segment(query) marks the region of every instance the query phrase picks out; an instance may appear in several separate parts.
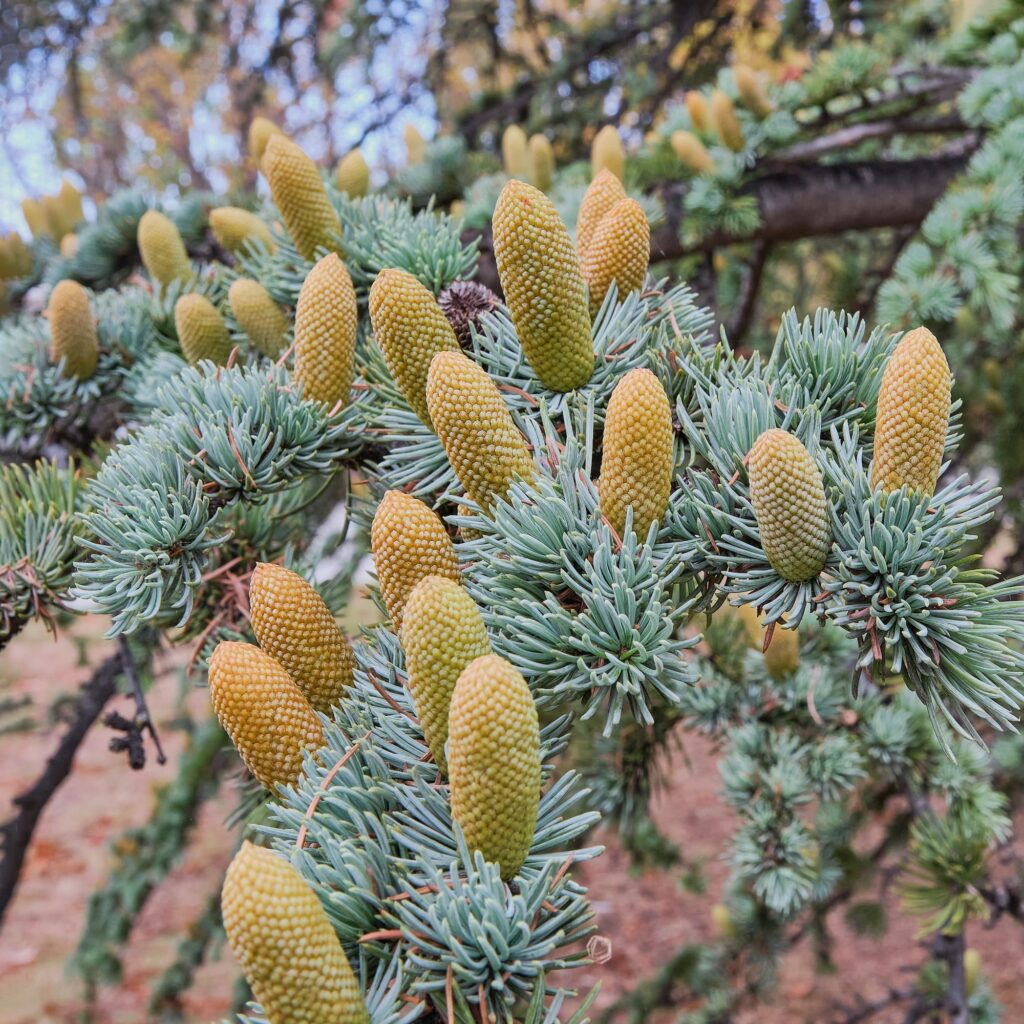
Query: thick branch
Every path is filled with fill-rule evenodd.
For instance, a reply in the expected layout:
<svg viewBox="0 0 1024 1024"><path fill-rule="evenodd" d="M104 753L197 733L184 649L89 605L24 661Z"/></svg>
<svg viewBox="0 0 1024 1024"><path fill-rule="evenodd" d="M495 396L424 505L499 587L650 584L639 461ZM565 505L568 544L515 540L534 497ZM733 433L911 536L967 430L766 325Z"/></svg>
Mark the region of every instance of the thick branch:
<svg viewBox="0 0 1024 1024"><path fill-rule="evenodd" d="M741 194L754 197L761 221L754 233L743 235L722 230L711 233L692 245L684 245L679 237L686 186L670 185L663 192L667 222L652 235L652 260L674 259L696 252L708 252L725 245L758 240L776 242L869 229L919 224L953 179L965 166L971 152L967 150L950 155L909 161L872 161L803 167L777 171L754 178L741 189Z"/></svg>
<svg viewBox="0 0 1024 1024"><path fill-rule="evenodd" d="M796 167L760 175L743 186L742 193L755 197L760 217L759 227L747 236L719 230L685 246L679 236L684 214L685 184L671 183L659 190L666 210L666 222L652 234L652 263L698 253L707 253L726 245L751 242L777 242L886 227L917 227L954 178L965 167L974 143L957 152L933 158L903 161L873 161ZM480 237L479 280L500 295L490 226L482 232L464 231L463 242Z"/></svg>
<svg viewBox="0 0 1024 1024"><path fill-rule="evenodd" d="M12 801L18 812L0 828L2 851L0 862L0 924L15 892L30 841L44 808L70 773L75 755L89 730L115 692L117 680L123 671L120 653L106 659L83 686L69 726L36 782Z"/></svg>
<svg viewBox="0 0 1024 1024"><path fill-rule="evenodd" d="M777 163L792 163L814 160L823 155L837 150L849 148L867 141L888 138L898 134L935 134L949 132L963 132L966 126L958 115L953 114L930 118L893 117L871 122L856 124L794 145L772 156L771 161Z"/></svg>

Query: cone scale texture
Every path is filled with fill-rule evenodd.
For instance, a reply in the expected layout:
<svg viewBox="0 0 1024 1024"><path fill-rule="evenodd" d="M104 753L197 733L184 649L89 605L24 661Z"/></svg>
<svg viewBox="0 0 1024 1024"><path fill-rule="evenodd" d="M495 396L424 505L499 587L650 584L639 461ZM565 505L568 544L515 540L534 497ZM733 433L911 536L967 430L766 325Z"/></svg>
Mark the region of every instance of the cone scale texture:
<svg viewBox="0 0 1024 1024"><path fill-rule="evenodd" d="M428 576L421 580L412 591L404 611L401 637L408 673L408 684L427 743L436 762L442 771L446 771L445 746L448 736L449 707L458 677L469 663L492 651L482 617L474 602L460 584L446 577Z"/></svg>
<svg viewBox="0 0 1024 1024"><path fill-rule="evenodd" d="M65 278L55 286L49 298L48 316L51 339L51 358L55 363L64 360L64 374L81 380L90 377L95 371L98 358L98 341L88 294L79 283Z"/></svg>
<svg viewBox="0 0 1024 1024"><path fill-rule="evenodd" d="M250 580L250 613L253 630L262 649L282 665L316 711L329 714L332 707L340 703L353 680L354 654L348 639L340 630L331 612L315 589L298 574L278 564L258 563Z"/></svg>
<svg viewBox="0 0 1024 1024"><path fill-rule="evenodd" d="M334 251L338 246L337 238L341 233L340 221L328 197L316 165L298 146L281 133L270 136L261 160L261 169L268 182L273 199L280 212L295 246L305 259L314 260L318 246Z"/></svg>
<svg viewBox="0 0 1024 1024"><path fill-rule="evenodd" d="M378 506L371 526L371 545L382 598L396 631L402 626L404 608L413 588L425 577L435 575L458 581L460 577L458 562L452 541L439 517L421 501L400 491L388 490Z"/></svg>
<svg viewBox="0 0 1024 1024"><path fill-rule="evenodd" d="M315 892L290 863L278 854L245 841L232 861L225 876L221 903L225 928L233 951L270 1024L368 1024L369 1017L361 997L359 985L338 938Z"/></svg>
<svg viewBox="0 0 1024 1024"><path fill-rule="evenodd" d="M185 247L178 229L170 219L157 210L147 210L140 219L137 231L137 242L142 261L151 278L163 286L175 281L186 280L191 276L192 270Z"/></svg>
<svg viewBox="0 0 1024 1024"><path fill-rule="evenodd" d="M582 274L588 286L591 314L596 315L612 283L617 284L617 296L620 301L631 292L638 290L643 286L648 267L650 254L650 229L647 217L641 205L629 197L618 201L600 222L582 261Z"/></svg>
<svg viewBox="0 0 1024 1024"><path fill-rule="evenodd" d="M633 529L639 538L645 538L651 525L661 519L667 508L671 487L673 464L673 433L671 407L663 385L650 370L638 368L630 371L618 382L610 398L605 423L599 495L601 512L620 536L624 534L627 509L633 509Z"/></svg>
<svg viewBox="0 0 1024 1024"><path fill-rule="evenodd" d="M295 380L303 386L303 398L332 406L348 400L353 382L357 326L357 301L351 278L337 254L331 253L323 258L311 269L302 286L297 303L295 321Z"/></svg>
<svg viewBox="0 0 1024 1024"><path fill-rule="evenodd" d="M268 789L275 790L278 786L295 784L301 774L303 751L323 746L323 735L321 723L309 702L281 664L255 645L222 640L215 650L209 665L209 685L215 713L251 773Z"/></svg>
<svg viewBox="0 0 1024 1024"><path fill-rule="evenodd" d="M239 250L251 239L260 241L269 252L274 252L276 247L272 234L268 226L255 214L248 210L238 207L219 207L210 211L209 220L211 229L218 243L225 249L231 252Z"/></svg>
<svg viewBox="0 0 1024 1024"><path fill-rule="evenodd" d="M495 261L507 304L526 358L543 386L562 393L585 385L593 373L594 357L589 310L580 264L568 233L552 203L541 191L523 182L511 181L502 190L493 217Z"/></svg>
<svg viewBox="0 0 1024 1024"><path fill-rule="evenodd" d="M241 278L233 282L229 290L228 298L232 313L236 321L252 342L263 354L271 358L277 358L283 350L287 325L287 318L264 287L254 280Z"/></svg>
<svg viewBox="0 0 1024 1024"><path fill-rule="evenodd" d="M183 353L191 365L205 359L222 366L226 364L233 347L227 327L218 311L206 297L195 293L190 293L180 297L175 304L174 314L176 330Z"/></svg>
<svg viewBox="0 0 1024 1024"><path fill-rule="evenodd" d="M449 717L448 765L453 819L458 822L471 849L482 853L485 859L500 866L502 878L509 881L520 870L532 843L538 810L541 781L538 716L530 691L521 674L507 661L495 655L486 655L473 661L459 676L452 698Z"/></svg>
<svg viewBox="0 0 1024 1024"><path fill-rule="evenodd" d="M483 508L489 509L496 499L505 497L514 478L532 481L536 470L524 437L515 424L497 388L485 371L460 352L441 352L433 358L428 375L427 396L429 409L434 428L446 451L450 464L467 494Z"/></svg>
<svg viewBox="0 0 1024 1024"><path fill-rule="evenodd" d="M780 429L770 429L761 434L748 454L747 465L751 500L765 555L783 579L793 582L809 580L818 575L824 566L832 541L821 473L808 450L794 435Z"/></svg>
<svg viewBox="0 0 1024 1024"><path fill-rule="evenodd" d="M439 351L460 351L460 346L452 326L432 293L411 274L397 269L385 269L377 276L369 292L369 310L375 338L382 351L390 373L409 405L424 424L432 426L426 395L427 377L431 361Z"/></svg>
<svg viewBox="0 0 1024 1024"><path fill-rule="evenodd" d="M577 218L576 231L576 250L581 263L584 258L590 242L603 218L620 200L627 197L620 180L610 170L602 170L593 180L587 189L582 200Z"/></svg>
<svg viewBox="0 0 1024 1024"><path fill-rule="evenodd" d="M884 370L878 401L871 480L872 488L893 491L905 487L926 497L934 493L942 461L951 405L951 378L947 360L935 336L925 328L920 327L906 334L895 349Z"/></svg>

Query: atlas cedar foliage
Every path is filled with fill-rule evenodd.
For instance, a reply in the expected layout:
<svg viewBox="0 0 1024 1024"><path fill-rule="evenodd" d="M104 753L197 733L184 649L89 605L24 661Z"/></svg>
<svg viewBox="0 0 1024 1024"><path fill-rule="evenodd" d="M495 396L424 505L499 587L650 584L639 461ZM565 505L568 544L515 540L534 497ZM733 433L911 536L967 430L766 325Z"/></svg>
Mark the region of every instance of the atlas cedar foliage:
<svg viewBox="0 0 1024 1024"><path fill-rule="evenodd" d="M891 75L874 44L833 45L798 75L730 64L653 118L644 140L588 125L573 166L553 166L570 148L556 124L499 125L483 155L444 133L429 143L409 124L409 165L372 195L356 153L327 172L265 119L251 124L252 172L260 158L272 196L185 197L169 219L137 192L111 197L86 224L67 195L29 206L41 237L10 252L12 301L25 307L0 327L6 440L18 459L60 447L89 460L86 473L43 462L0 470L0 567L0 643L56 609L88 607L104 615L145 678L157 643L187 641L213 709L173 785L92 908L77 967L94 985L115 975L118 944L154 880L173 863L205 787L217 785L222 724L251 776L238 791L246 840L225 881L222 916L256 999L241 1019L253 1022L448 1019L552 1024L568 1017L563 969L588 963L587 941L600 926L573 865L599 853L588 838L602 816L638 865L699 870L658 833L648 811L664 757L685 730L709 734L719 751L723 794L737 820L715 917L720 935L673 959L671 984L639 985L616 1009L651 1020L679 993L696 1021L726 1020L763 992L794 935L823 935L832 910L843 906L851 928L874 931L901 906L932 938L914 983L891 988L901 1016L969 999L972 1020L990 1024L997 1010L965 937L989 911L993 850L1007 856L1022 748L1009 736L1024 701L1021 580L974 569L974 557L1005 519L1000 491L979 477L972 386L951 390L950 363L974 380L957 338L969 312L1005 341L1014 337L1010 244L1019 229L1019 107L1002 85L1019 70L1024 29L1005 18L947 45L924 34ZM759 183L785 165L806 182L849 157L897 164L905 146L926 163L931 134L900 130L935 88L978 145L916 236L901 243L870 320L829 311L781 313L774 345L762 335L798 284L773 268L813 251L759 239L775 228ZM493 212L495 262L504 302L476 280L475 238L430 199L480 229ZM835 278L876 283L855 237ZM339 622L367 621L346 599L367 593L384 611L349 641ZM891 134L832 149L875 116ZM749 285L758 333L748 347L738 299ZM679 277L721 285L714 313ZM34 286L50 299L48 322L30 313ZM74 373L69 353L96 352L89 375ZM684 258L647 267L652 244ZM1012 345L985 380L1011 376ZM74 219L74 241L58 251L53 234ZM511 181L496 169L503 128ZM107 401L118 411L113 427L98 426ZM866 858L868 831L884 845Z"/></svg>

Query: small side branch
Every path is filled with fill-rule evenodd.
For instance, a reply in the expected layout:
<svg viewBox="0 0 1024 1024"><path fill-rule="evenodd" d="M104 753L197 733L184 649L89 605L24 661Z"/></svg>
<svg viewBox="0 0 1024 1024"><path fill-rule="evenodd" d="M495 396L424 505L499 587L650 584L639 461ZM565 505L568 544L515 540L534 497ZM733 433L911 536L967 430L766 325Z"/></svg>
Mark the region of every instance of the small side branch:
<svg viewBox="0 0 1024 1024"><path fill-rule="evenodd" d="M15 892L28 848L40 817L47 804L70 773L74 758L87 733L115 692L117 681L123 671L122 656L118 653L106 659L82 687L70 724L46 764L42 773L32 786L14 798L13 802L16 812L0 829L0 925Z"/></svg>
<svg viewBox="0 0 1024 1024"><path fill-rule="evenodd" d="M127 751L130 766L136 771L145 766L144 732L149 734L155 746L158 765L166 764L166 756L146 701L140 676L127 638L121 636L118 641L122 666L130 687L136 710L133 719L128 719L114 711L104 719L106 725L125 734L111 740L110 747L113 752Z"/></svg>
<svg viewBox="0 0 1024 1024"><path fill-rule="evenodd" d="M752 257L741 286L735 316L727 328L728 337L734 347L742 341L750 325L756 305L761 282L768 255L771 248L770 242L759 241L754 244Z"/></svg>

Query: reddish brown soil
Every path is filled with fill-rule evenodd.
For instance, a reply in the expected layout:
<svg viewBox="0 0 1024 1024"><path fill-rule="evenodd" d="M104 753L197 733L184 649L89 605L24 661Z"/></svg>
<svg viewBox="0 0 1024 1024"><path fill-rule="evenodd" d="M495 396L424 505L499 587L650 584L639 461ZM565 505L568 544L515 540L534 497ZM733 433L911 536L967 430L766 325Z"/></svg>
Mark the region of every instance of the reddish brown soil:
<svg viewBox="0 0 1024 1024"><path fill-rule="evenodd" d="M80 752L73 775L48 808L40 824L19 889L0 936L0 1024L73 1024L83 1009L81 984L65 967L82 929L87 895L104 880L111 864L109 840L147 818L155 787L170 781L182 737L170 728L178 692L177 670L168 664L151 702L171 758L163 768L152 762L135 774L106 749L109 731L95 728ZM709 909L719 899L729 867L722 858L734 823L719 799L719 779L713 751L701 741L688 738L686 752L672 764L670 788L657 798L656 820L690 860L701 859L708 889L703 897L685 893L679 885L679 873L630 873L628 859L612 837L604 836L608 852L580 872L591 890L602 933L612 944L610 962L578 973L574 981L583 988L600 981L602 1007L653 971L683 944L713 935ZM102 1024L136 1024L144 1020L148 989L171 960L179 938L200 911L226 865L234 839L221 824L234 799L228 791L204 809L190 851L144 908L126 955L124 983L100 992L93 1019ZM836 914L835 975L816 975L808 943L787 958L778 990L769 1005L743 1011L737 1024L823 1024L834 1019L836 1000L882 995L889 984L906 984L903 966L918 963L923 956L910 922L897 923L883 940L860 939L846 932ZM13 644L0 661L0 695L31 694L41 710L61 691L72 691L90 669L78 665L76 647L68 638L56 645L40 630L33 630ZM1024 930L1006 922L993 932L972 924L968 942L980 950L1009 1022L1024 1020L1024 992L1019 965L1024 961ZM57 732L0 737L0 817L6 817L11 797L35 778ZM185 1003L186 1021L201 1024L218 1019L227 1011L235 970L228 950L219 960L203 968ZM74 627L91 665L97 663L109 649L99 637L100 623L85 620ZM196 715L204 714L205 693L190 694L187 707ZM873 1020L886 1024L903 1019L896 1012Z"/></svg>

